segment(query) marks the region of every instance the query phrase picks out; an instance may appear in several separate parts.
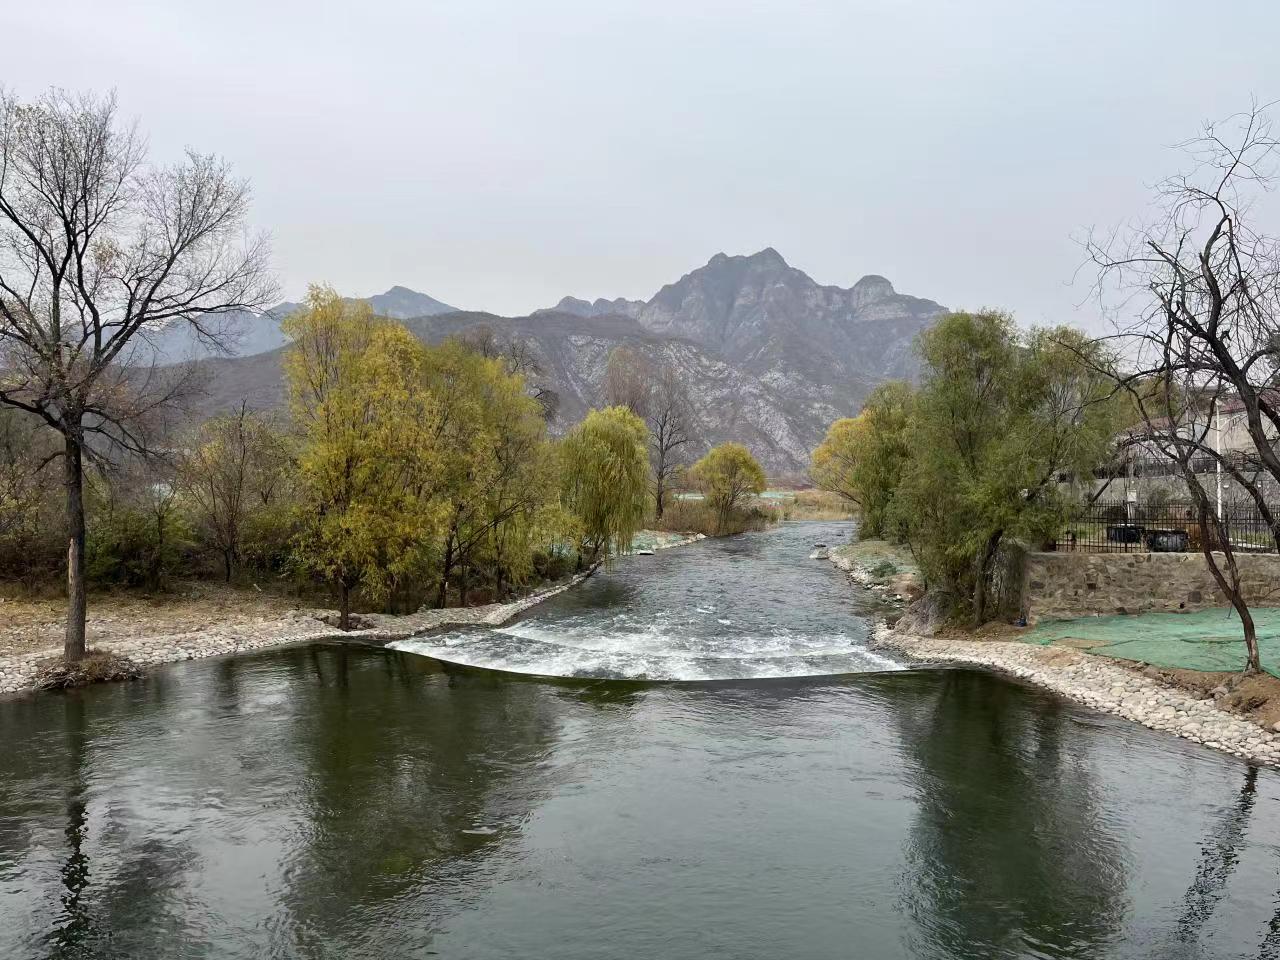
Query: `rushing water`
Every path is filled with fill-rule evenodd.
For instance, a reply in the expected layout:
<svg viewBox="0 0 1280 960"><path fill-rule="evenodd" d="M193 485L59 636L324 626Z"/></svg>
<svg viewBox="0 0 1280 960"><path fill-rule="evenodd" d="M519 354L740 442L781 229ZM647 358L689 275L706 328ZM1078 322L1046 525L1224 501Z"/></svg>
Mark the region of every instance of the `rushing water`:
<svg viewBox="0 0 1280 960"><path fill-rule="evenodd" d="M659 684L606 680L545 680L448 664L409 652L342 645L312 645L173 665L139 683L0 701L0 958L507 958L561 960L752 958L1251 958L1280 956L1280 777L984 673L954 670L896 670L837 676ZM792 541L803 568L814 528L790 528L755 545L685 554L706 574L722 559L740 566L740 597L770 598L775 544ZM606 622L626 611L607 596L630 583L632 603L653 604L627 562L594 585ZM823 621L832 596L820 576L778 603ZM839 631L814 622L793 636L824 637L823 658ZM733 593L702 605L734 621ZM553 631L559 615L545 609L527 621ZM680 552L634 564L671 564L672 590ZM561 605L567 622L587 613L581 600ZM774 636L770 628L742 627L743 637ZM702 633L698 654L716 648ZM854 648L861 628L845 627Z"/></svg>
<svg viewBox="0 0 1280 960"><path fill-rule="evenodd" d="M828 562L807 560L816 544L847 543L853 525L846 523L796 523L765 534L719 539L623 560L574 589L535 607L519 620L499 628L467 628L396 643L396 648L466 665L544 676L652 680L707 680L811 676L896 669L899 664L867 647L870 620L877 603L867 592L850 590L845 576Z"/></svg>

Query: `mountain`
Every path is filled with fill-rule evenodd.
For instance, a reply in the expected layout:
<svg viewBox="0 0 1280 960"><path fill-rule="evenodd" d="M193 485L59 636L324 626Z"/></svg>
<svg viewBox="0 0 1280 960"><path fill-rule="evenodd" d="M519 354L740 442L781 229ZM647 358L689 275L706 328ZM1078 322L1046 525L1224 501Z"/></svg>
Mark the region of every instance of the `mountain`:
<svg viewBox="0 0 1280 960"><path fill-rule="evenodd" d="M384 293L367 298L367 302L371 305L376 314L402 320L418 317L457 312L457 308L446 304L427 295L402 286L394 286Z"/></svg>
<svg viewBox="0 0 1280 960"><path fill-rule="evenodd" d="M688 386L699 428L698 453L728 438L749 445L772 475L803 476L811 451L834 419L855 414L872 388L887 379L913 376L918 371L911 348L915 337L945 310L938 303L897 293L887 278L867 275L848 288L820 285L770 248L749 256L718 255L645 301L565 298L556 305L524 317L503 317L488 313L437 311L403 319L408 328L427 343L484 329L503 342L519 341L539 364L538 382L558 393L561 405L552 429L559 433L600 402L608 353L624 344L648 357L651 363L674 366ZM282 403L281 348L256 355L210 359L215 407L228 408L247 398L255 407Z"/></svg>
<svg viewBox="0 0 1280 960"><path fill-rule="evenodd" d="M152 333L148 339L160 363L174 363L186 360L225 356L246 357L267 352L286 345L288 339L280 329L281 320L302 307L297 302L284 302L259 313L240 311L214 318L209 325L227 350L221 350L198 337L187 323L174 324ZM386 292L362 299L371 305L375 313L401 320L416 317L455 312L456 308L427 295L402 286L393 286Z"/></svg>
<svg viewBox="0 0 1280 960"><path fill-rule="evenodd" d="M554 313L566 313L585 318L608 315L619 315L635 318L646 305L644 301L628 300L624 298L609 300L601 298L591 302L566 295L555 307L535 310L530 316L539 316Z"/></svg>

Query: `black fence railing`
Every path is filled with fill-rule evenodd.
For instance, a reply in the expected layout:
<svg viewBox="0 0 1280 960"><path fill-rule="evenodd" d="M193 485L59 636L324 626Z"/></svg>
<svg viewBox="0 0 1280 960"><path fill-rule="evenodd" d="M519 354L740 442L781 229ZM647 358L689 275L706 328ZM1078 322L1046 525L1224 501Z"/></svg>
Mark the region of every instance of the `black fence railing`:
<svg viewBox="0 0 1280 960"><path fill-rule="evenodd" d="M1055 544L1055 549L1062 551L1107 552L1197 552L1202 550L1207 538L1211 549L1222 549L1212 522L1206 528L1199 524L1197 507L1192 503L1168 501L1148 504L1119 501L1097 501L1088 505L1065 525ZM1277 553L1275 535L1253 501L1231 501L1221 505L1222 536L1238 552ZM1270 509L1280 515L1280 502Z"/></svg>

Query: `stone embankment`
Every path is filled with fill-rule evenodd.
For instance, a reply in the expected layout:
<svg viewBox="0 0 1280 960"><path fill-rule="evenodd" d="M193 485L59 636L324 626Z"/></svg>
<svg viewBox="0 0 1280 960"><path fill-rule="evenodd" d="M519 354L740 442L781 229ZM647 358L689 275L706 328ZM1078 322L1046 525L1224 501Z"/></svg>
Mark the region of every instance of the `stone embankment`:
<svg viewBox="0 0 1280 960"><path fill-rule="evenodd" d="M1280 736L1239 715L1223 710L1213 698L1200 698L1183 689L1167 685L1118 661L1059 647L1046 647L1008 640L919 635L881 623L874 633L875 644L923 663L957 663L992 669L1043 687L1076 702L1260 764L1280 766ZM832 551L831 560L857 582L865 583L869 575L859 564Z"/></svg>
<svg viewBox="0 0 1280 960"><path fill-rule="evenodd" d="M1280 737L1239 715L1221 709L1213 699L1201 699L1179 688L1170 687L1116 661L1061 648L1038 646L1010 641L914 636L882 625L876 632L876 643L922 662L951 662L991 668L1048 689L1079 703L1261 764L1280 766Z"/></svg>

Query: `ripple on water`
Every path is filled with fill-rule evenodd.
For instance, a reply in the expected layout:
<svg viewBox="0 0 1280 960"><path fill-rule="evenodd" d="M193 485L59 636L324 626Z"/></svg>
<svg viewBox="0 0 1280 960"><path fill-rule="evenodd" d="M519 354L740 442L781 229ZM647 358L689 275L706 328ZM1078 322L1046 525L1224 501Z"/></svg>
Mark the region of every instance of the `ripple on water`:
<svg viewBox="0 0 1280 960"><path fill-rule="evenodd" d="M813 542L835 543L848 536L848 524L793 524L765 533L702 542L653 557L626 558L569 593L559 595L508 626L497 628L472 627L391 643L392 648L466 666L541 676L668 681L801 677L901 669L901 664L867 646L877 601L826 562L808 559Z"/></svg>

